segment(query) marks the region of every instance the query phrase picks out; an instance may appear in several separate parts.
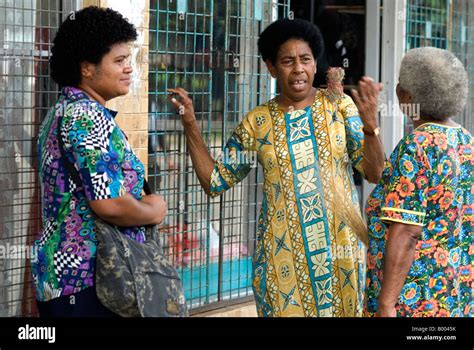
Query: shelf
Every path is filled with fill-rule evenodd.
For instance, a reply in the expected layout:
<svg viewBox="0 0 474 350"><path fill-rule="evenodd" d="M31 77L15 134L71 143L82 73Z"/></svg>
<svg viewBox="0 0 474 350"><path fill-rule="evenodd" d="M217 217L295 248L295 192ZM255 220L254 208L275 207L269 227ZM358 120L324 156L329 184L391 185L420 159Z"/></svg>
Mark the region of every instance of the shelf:
<svg viewBox="0 0 474 350"><path fill-rule="evenodd" d="M352 14L365 14L365 6L361 5L354 5L352 6L348 5L327 5L322 7L326 10L335 10L339 12L347 13Z"/></svg>

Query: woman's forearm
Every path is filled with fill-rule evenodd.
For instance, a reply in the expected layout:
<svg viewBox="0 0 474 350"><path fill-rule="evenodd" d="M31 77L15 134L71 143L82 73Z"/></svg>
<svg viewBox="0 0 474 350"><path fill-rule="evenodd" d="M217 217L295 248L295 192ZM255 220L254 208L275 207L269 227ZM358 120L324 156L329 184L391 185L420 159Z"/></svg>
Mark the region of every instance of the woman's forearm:
<svg viewBox="0 0 474 350"><path fill-rule="evenodd" d="M189 97L188 92L181 88L176 88L167 90L175 95L171 95L179 97L180 101L175 97L169 97L170 100L174 105L178 109L184 129L188 148L195 172L202 187L206 194L210 195L210 183L215 161L211 156L202 137L198 127L192 101Z"/></svg>
<svg viewBox="0 0 474 350"><path fill-rule="evenodd" d="M161 223L165 218L167 210L167 205L162 196L154 195L147 195L140 201L136 199L130 194L125 194L127 195L118 198L92 201L88 202L91 208L97 216L106 221L115 225L124 227L141 226Z"/></svg>
<svg viewBox="0 0 474 350"><path fill-rule="evenodd" d="M385 156L383 146L381 141L379 137L375 135L366 135L364 139L364 154L363 167L367 180L371 183L378 183L381 177L384 167L385 160Z"/></svg>
<svg viewBox="0 0 474 350"><path fill-rule="evenodd" d="M409 225L400 223L392 223L389 230L389 237L386 246L384 261L383 278L379 300L379 309L388 308L394 308L396 304L414 258L416 246L421 230L420 226Z"/></svg>
<svg viewBox="0 0 474 350"><path fill-rule="evenodd" d="M364 76L359 82L359 90L352 89L353 98L359 112L359 115L366 131L373 132L379 127L378 116L378 100L379 94L383 87L383 85L374 82L372 78ZM383 146L378 136L374 135L366 135L364 142L364 160L362 164L367 180L372 183L378 183L381 177L384 167L385 158Z"/></svg>
<svg viewBox="0 0 474 350"><path fill-rule="evenodd" d="M195 120L193 121L183 122L188 148L195 172L204 191L209 195L210 193L210 181L214 166L215 161L211 156L205 144Z"/></svg>

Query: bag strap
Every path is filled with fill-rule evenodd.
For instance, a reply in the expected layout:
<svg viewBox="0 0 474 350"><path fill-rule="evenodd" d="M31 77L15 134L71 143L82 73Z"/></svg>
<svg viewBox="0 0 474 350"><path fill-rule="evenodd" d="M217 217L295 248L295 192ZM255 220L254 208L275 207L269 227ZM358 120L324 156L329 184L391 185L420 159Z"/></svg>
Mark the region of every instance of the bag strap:
<svg viewBox="0 0 474 350"><path fill-rule="evenodd" d="M78 188L82 187L82 180L81 180L78 172L74 166L65 155L65 149L64 144L61 133L62 115L58 119L57 134L58 140L58 144L61 157L64 161L64 164L66 169L70 175L72 179ZM143 188L144 192L148 195L152 193L148 183L146 179L144 179Z"/></svg>

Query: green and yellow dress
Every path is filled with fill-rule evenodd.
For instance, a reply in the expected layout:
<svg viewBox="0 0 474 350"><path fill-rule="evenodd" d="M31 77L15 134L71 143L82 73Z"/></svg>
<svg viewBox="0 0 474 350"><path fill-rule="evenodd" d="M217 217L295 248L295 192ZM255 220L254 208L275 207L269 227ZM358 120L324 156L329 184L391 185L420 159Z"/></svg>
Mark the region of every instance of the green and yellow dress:
<svg viewBox="0 0 474 350"><path fill-rule="evenodd" d="M217 196L243 179L251 169L251 163L240 161L254 151L264 171L263 198L256 239L256 248L253 258L253 287L259 316L298 316L319 317L362 316L365 269L363 246L349 223L340 214L352 210L356 217L360 212L353 176L352 166L362 173L362 161L364 149L362 123L352 99L346 95L333 103L324 89L318 89L312 106L287 113L282 112L274 99L250 111L237 127L224 148L224 154L233 156L217 160L211 178L211 194Z"/></svg>

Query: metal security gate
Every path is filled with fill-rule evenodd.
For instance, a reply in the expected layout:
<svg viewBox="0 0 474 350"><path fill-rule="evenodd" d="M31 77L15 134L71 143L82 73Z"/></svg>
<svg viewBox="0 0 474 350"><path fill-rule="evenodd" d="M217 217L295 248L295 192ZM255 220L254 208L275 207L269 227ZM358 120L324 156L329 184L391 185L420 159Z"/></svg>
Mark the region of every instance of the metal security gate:
<svg viewBox="0 0 474 350"><path fill-rule="evenodd" d="M49 50L58 26L69 12L78 8L78 2L73 0L0 0L0 182L0 317L33 315L36 313L29 266L32 240L39 229L40 219L39 191L36 173L36 137L39 125L57 96L58 88L49 77Z"/></svg>
<svg viewBox="0 0 474 350"><path fill-rule="evenodd" d="M461 61L467 69L469 77L469 95L466 107L462 115L458 116L457 120L467 129L472 133L474 132L474 119L471 114L474 110L474 3L469 0L407 0L406 45L406 50L413 48L427 46L432 46L448 50L454 53Z"/></svg>
<svg viewBox="0 0 474 350"><path fill-rule="evenodd" d="M274 84L258 56L256 41L260 32L276 18L289 14L289 1L254 0L200 1L178 1L154 0L150 2L149 111L149 183L166 198L168 205L168 218L162 230L163 245L166 251L181 273L185 290L185 295L191 310L203 310L251 297L251 257L253 253L261 188L262 176L255 168L245 180L220 197L212 200L205 195L195 175L187 150L180 120L173 106L166 101L167 89L179 86L187 90L194 102L197 119L205 141L214 157L218 156L222 146L238 123L248 111L269 99L274 91Z"/></svg>

